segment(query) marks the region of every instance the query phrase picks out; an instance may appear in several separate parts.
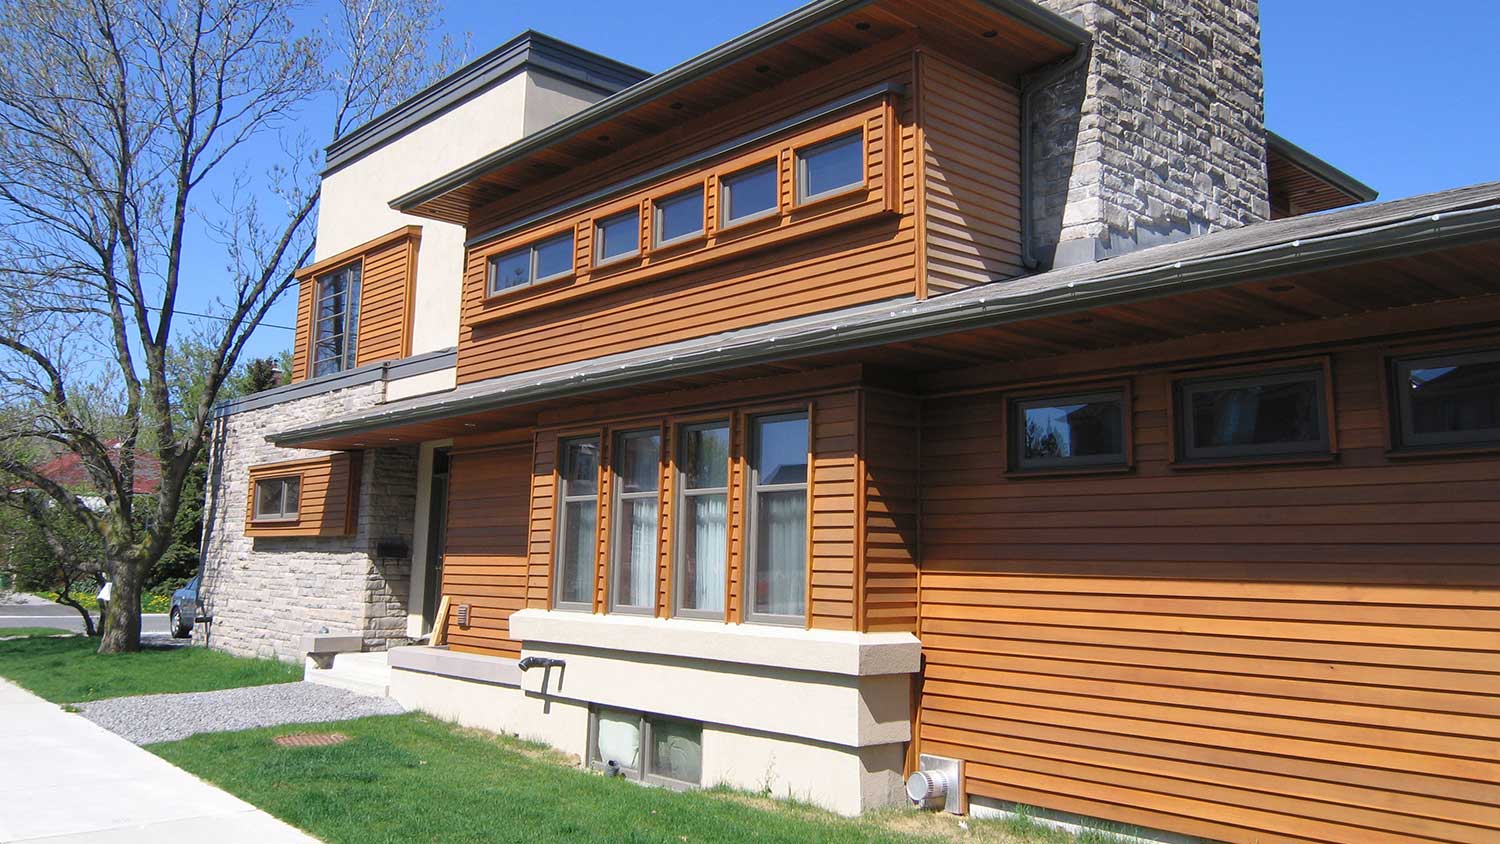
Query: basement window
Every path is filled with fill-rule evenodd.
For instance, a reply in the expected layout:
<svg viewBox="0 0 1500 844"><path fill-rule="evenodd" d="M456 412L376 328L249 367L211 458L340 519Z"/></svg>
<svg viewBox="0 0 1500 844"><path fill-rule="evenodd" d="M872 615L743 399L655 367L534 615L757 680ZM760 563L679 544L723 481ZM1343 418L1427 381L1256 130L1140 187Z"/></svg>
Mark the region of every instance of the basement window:
<svg viewBox="0 0 1500 844"><path fill-rule="evenodd" d="M1011 421L1013 467L1021 471L1121 466L1127 465L1125 396L1122 390L1018 400L1012 403Z"/></svg>
<svg viewBox="0 0 1500 844"><path fill-rule="evenodd" d="M1393 365L1396 394L1396 443L1400 448L1421 449L1500 444L1500 349L1396 360Z"/></svg>
<svg viewBox="0 0 1500 844"><path fill-rule="evenodd" d="M298 517L301 476L292 476L259 480L255 485L254 521L295 521Z"/></svg>
<svg viewBox="0 0 1500 844"><path fill-rule="evenodd" d="M796 151L797 203L801 205L838 195L865 186L865 171L863 132L857 131Z"/></svg>
<svg viewBox="0 0 1500 844"><path fill-rule="evenodd" d="M597 708L591 712L588 743L590 767L638 781L680 789L700 786L702 778L702 726L698 724L657 716L620 710Z"/></svg>
<svg viewBox="0 0 1500 844"><path fill-rule="evenodd" d="M1205 461L1248 458L1262 458L1329 453L1331 449L1325 370L1320 366L1236 377L1183 380L1176 385L1178 436L1178 456L1184 461Z"/></svg>
<svg viewBox="0 0 1500 844"><path fill-rule="evenodd" d="M488 260L488 291L491 296L504 291L565 277L573 273L573 257L574 249L573 232L569 231L561 235L543 240L525 247L492 257Z"/></svg>

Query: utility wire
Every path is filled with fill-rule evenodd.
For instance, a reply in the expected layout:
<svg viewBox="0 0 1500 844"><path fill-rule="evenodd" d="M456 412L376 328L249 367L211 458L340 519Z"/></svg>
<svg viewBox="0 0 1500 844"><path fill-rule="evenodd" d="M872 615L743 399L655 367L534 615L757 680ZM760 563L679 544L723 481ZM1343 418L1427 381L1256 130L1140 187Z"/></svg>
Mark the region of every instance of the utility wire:
<svg viewBox="0 0 1500 844"><path fill-rule="evenodd" d="M220 316L201 313L175 308L173 314L208 319L223 322L231 322L229 318ZM264 327L295 332L295 327L261 321L257 327ZM15 292L29 293L34 291L22 287L0 284L0 290ZM147 310L161 312L160 306L146 305Z"/></svg>

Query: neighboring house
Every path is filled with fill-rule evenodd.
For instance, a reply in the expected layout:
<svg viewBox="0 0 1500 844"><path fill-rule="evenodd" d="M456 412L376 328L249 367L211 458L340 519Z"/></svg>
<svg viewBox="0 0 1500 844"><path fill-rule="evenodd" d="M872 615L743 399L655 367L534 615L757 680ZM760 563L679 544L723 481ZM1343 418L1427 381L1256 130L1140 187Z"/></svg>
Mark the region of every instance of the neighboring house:
<svg viewBox="0 0 1500 844"><path fill-rule="evenodd" d="M38 474L70 490L90 490L97 489L80 455L70 451L60 451L57 455L36 467ZM132 495L140 496L156 495L160 487L160 466L155 456L148 452L136 450ZM102 510L105 505L103 497L96 494L80 495L80 500L91 509ZM123 446L117 441L107 441L103 444L113 453L118 454Z"/></svg>
<svg viewBox="0 0 1500 844"><path fill-rule="evenodd" d="M602 767L663 784L761 786L849 813L901 801L904 774L959 762L955 808L987 813L1029 804L1051 813L1228 842L1484 842L1500 832L1500 274L1500 186L1488 185L1347 210L1373 192L1265 129L1255 0L821 0L653 77L534 35L521 37L331 148L316 264L303 272L295 384L225 406L215 442L204 587L213 646L286 658L349 647L390 651L390 692L406 705L547 741ZM415 646L437 618L446 597L442 647Z"/></svg>

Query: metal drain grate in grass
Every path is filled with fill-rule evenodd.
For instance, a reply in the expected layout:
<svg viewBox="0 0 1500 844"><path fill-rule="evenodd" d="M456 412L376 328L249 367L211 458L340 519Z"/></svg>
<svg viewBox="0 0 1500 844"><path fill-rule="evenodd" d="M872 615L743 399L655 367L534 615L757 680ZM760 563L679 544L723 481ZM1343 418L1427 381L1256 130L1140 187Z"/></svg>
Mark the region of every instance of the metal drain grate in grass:
<svg viewBox="0 0 1500 844"><path fill-rule="evenodd" d="M279 746L288 748L333 746L347 742L349 737L341 733L297 733L280 736L273 738L273 742Z"/></svg>

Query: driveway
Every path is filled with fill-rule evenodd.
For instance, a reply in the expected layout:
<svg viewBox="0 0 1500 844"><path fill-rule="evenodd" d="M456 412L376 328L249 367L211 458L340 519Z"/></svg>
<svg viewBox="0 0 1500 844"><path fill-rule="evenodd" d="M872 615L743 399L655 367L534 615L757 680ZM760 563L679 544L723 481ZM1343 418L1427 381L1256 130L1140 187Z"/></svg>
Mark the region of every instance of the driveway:
<svg viewBox="0 0 1500 844"><path fill-rule="evenodd" d="M54 627L75 632L83 632L82 620L76 610L32 595L16 594L0 594L0 630L9 627ZM154 636L169 634L169 616L165 614L142 614L142 634Z"/></svg>
<svg viewBox="0 0 1500 844"><path fill-rule="evenodd" d="M79 715L71 714L0 678L0 783L0 842L50 844L157 844L168 841L212 840L217 844L285 844L316 841L307 835L127 741Z"/></svg>

